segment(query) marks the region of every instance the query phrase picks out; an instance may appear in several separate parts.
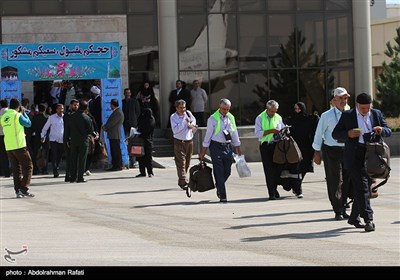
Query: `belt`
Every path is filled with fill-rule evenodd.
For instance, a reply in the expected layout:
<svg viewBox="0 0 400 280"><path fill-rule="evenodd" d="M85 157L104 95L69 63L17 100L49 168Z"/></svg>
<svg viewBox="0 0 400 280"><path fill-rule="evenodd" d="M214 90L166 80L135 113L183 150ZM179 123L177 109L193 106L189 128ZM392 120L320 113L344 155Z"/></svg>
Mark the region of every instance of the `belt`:
<svg viewBox="0 0 400 280"><path fill-rule="evenodd" d="M223 145L221 146L226 146L231 144L231 142L223 142L225 143L215 141L213 140L210 141L216 144Z"/></svg>
<svg viewBox="0 0 400 280"><path fill-rule="evenodd" d="M367 144L358 142L358 146L366 148L365 147L367 146L365 145Z"/></svg>
<svg viewBox="0 0 400 280"><path fill-rule="evenodd" d="M192 140L182 140L174 138L174 142L175 141L183 143L188 143L194 141Z"/></svg>

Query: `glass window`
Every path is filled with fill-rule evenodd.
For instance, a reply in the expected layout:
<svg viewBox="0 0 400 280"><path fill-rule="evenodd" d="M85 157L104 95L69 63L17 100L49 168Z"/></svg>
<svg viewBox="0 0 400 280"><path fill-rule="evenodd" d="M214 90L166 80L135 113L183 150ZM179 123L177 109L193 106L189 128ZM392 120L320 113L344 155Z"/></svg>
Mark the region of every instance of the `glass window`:
<svg viewBox="0 0 400 280"><path fill-rule="evenodd" d="M129 58L129 67L130 71L135 70L152 70L158 67L158 51L157 28L156 22L155 18L151 15L129 15L128 18L128 36Z"/></svg>
<svg viewBox="0 0 400 280"><path fill-rule="evenodd" d="M232 12L236 11L236 0L226 0L223 2L220 0L210 0L209 3L209 13L221 13Z"/></svg>
<svg viewBox="0 0 400 280"><path fill-rule="evenodd" d="M308 10L323 10L323 1L321 0L297 0L297 10L301 11Z"/></svg>
<svg viewBox="0 0 400 280"><path fill-rule="evenodd" d="M318 111L320 113L324 112L327 108L327 104L325 98L326 88L324 68L314 69L303 70L299 71L299 99L297 100L304 102L306 106L308 114L312 114L314 111Z"/></svg>
<svg viewBox="0 0 400 280"><path fill-rule="evenodd" d="M346 0L326 0L326 10L338 10L351 11L352 9L352 1Z"/></svg>
<svg viewBox="0 0 400 280"><path fill-rule="evenodd" d="M131 13L141 13L156 12L156 7L155 0L128 0L128 12Z"/></svg>
<svg viewBox="0 0 400 280"><path fill-rule="evenodd" d="M353 48L352 41L353 41L351 29L352 31L352 27L350 18L346 15L338 17L334 15L327 19L327 29L326 33L327 39L327 58L330 65L346 66L353 62Z"/></svg>
<svg viewBox="0 0 400 280"><path fill-rule="evenodd" d="M124 0L115 0L111 1L107 0L97 0L97 11L98 13L107 14L126 14L127 7L126 6L126 1Z"/></svg>
<svg viewBox="0 0 400 280"><path fill-rule="evenodd" d="M97 14L95 4L93 1L89 0L70 0L65 2L66 12L68 14Z"/></svg>
<svg viewBox="0 0 400 280"><path fill-rule="evenodd" d="M270 98L276 100L279 104L279 109L278 113L284 118L292 114L293 110L293 106L298 100L298 79L296 70L277 70L273 71L270 71L270 80L269 84Z"/></svg>
<svg viewBox="0 0 400 280"><path fill-rule="evenodd" d="M31 12L31 1L27 0L5 0L1 2L2 8L2 16L17 15L29 15Z"/></svg>
<svg viewBox="0 0 400 280"><path fill-rule="evenodd" d="M206 10L206 5L207 1L191 0L178 0L177 3L177 7L178 13L194 13L192 12L200 13L204 13Z"/></svg>
<svg viewBox="0 0 400 280"><path fill-rule="evenodd" d="M266 23L266 19L264 15L239 15L239 47L240 53L239 58L240 66L243 68L267 68L267 52Z"/></svg>
<svg viewBox="0 0 400 280"><path fill-rule="evenodd" d="M63 1L45 0L35 0L33 1L32 2L32 13L36 15L57 15L64 14L64 5Z"/></svg>
<svg viewBox="0 0 400 280"><path fill-rule="evenodd" d="M178 38L179 60L179 66L180 70L201 70L208 69L207 36L207 28L206 17L203 15L180 15L178 21Z"/></svg>
<svg viewBox="0 0 400 280"><path fill-rule="evenodd" d="M238 0L238 10L239 12L256 11L254 12L264 11L266 8L266 0Z"/></svg>
<svg viewBox="0 0 400 280"><path fill-rule="evenodd" d="M294 15L272 15L267 19L269 20L268 25L269 38L268 53L270 59L270 63L272 67L277 67L277 62L281 65L278 67L294 67L296 64L295 58L293 56L288 60L282 60L282 52L286 50L288 52L292 51L294 54L294 41L293 41L295 28L294 30Z"/></svg>
<svg viewBox="0 0 400 280"><path fill-rule="evenodd" d="M232 104L230 112L235 115L236 119L238 125L240 125L240 113L239 115L240 107L239 92L238 75L237 71L228 72L224 71L210 71L210 77L211 81L210 86L209 102L211 115L219 106L219 102L221 98L228 98Z"/></svg>
<svg viewBox="0 0 400 280"><path fill-rule="evenodd" d="M209 17L209 34L210 64L210 68L215 70L223 68L237 68L237 59L238 51L237 40L236 15L216 14L210 14Z"/></svg>
<svg viewBox="0 0 400 280"><path fill-rule="evenodd" d="M291 0L268 0L267 2L268 6L268 10L275 11L290 11L295 10L295 1Z"/></svg>
<svg viewBox="0 0 400 280"><path fill-rule="evenodd" d="M241 125L254 125L255 119L265 108L265 103L269 100L268 95L264 89L267 88L268 81L267 78L267 71L263 70L258 71L241 71L239 83L240 87L240 93L241 115Z"/></svg>
<svg viewBox="0 0 400 280"><path fill-rule="evenodd" d="M300 50L299 61L299 67L305 67L309 66L313 64L317 61L318 65L312 65L315 66L319 66L326 62L320 60L323 56L325 51L324 46L323 19L322 15L319 13L315 13L309 14L307 13L298 15L297 20L297 28L301 31L297 34L302 38L297 38L298 46Z"/></svg>

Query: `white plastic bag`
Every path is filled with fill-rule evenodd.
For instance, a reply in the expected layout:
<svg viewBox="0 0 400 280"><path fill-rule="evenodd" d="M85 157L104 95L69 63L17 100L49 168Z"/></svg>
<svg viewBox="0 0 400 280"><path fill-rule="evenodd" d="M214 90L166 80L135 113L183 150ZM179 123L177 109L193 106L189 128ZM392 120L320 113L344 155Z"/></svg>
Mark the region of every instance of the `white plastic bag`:
<svg viewBox="0 0 400 280"><path fill-rule="evenodd" d="M239 177L243 178L244 177L249 177L251 176L251 172L249 167L245 159L244 155L240 155L234 154L234 158L236 167Z"/></svg>

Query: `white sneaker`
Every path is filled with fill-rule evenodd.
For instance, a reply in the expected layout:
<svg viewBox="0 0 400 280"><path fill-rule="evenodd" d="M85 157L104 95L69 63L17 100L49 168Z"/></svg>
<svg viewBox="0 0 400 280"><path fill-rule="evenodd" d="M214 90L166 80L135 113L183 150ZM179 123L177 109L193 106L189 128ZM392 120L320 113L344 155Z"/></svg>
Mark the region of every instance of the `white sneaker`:
<svg viewBox="0 0 400 280"><path fill-rule="evenodd" d="M297 196L297 198L303 198L304 197L303 194L299 194L295 196Z"/></svg>
<svg viewBox="0 0 400 280"><path fill-rule="evenodd" d="M88 169L84 174L84 175L89 176L91 175L91 173Z"/></svg>

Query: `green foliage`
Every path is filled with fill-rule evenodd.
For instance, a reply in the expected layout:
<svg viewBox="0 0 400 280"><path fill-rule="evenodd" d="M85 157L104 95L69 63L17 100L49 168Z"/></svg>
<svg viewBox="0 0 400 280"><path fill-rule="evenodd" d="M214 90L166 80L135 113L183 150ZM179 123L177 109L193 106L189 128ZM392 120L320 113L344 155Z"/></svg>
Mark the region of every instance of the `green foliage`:
<svg viewBox="0 0 400 280"><path fill-rule="evenodd" d="M385 61L382 65L383 71L379 76L376 82L377 91L375 100L374 101L374 106L379 108L383 112L386 117L400 117L400 26L396 30L398 36L394 38L395 44L393 47L389 41L386 45L385 55L392 59L388 65Z"/></svg>

